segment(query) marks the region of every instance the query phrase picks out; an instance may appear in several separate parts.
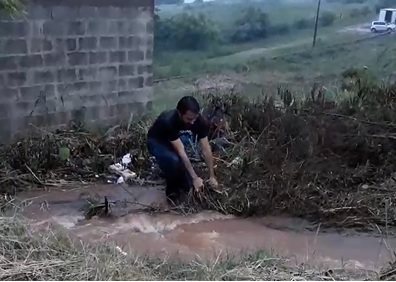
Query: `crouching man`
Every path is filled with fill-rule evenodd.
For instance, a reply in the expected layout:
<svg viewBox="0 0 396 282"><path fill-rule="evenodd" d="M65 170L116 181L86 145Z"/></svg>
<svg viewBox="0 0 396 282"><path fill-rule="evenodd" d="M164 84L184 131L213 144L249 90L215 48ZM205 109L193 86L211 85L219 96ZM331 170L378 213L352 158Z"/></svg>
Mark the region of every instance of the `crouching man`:
<svg viewBox="0 0 396 282"><path fill-rule="evenodd" d="M181 201L181 196L185 195L192 189L199 192L203 186L203 181L196 173L186 153L185 147L189 144L190 140L197 138L206 164L209 171L209 183L213 188L217 188L218 184L214 174L212 151L208 139L209 125L200 113L200 108L199 104L195 98L190 96L184 96L178 103L176 109L161 113L148 131L147 140L147 144L150 154L154 156L158 165L164 174L166 181L166 196L173 203L177 204Z"/></svg>

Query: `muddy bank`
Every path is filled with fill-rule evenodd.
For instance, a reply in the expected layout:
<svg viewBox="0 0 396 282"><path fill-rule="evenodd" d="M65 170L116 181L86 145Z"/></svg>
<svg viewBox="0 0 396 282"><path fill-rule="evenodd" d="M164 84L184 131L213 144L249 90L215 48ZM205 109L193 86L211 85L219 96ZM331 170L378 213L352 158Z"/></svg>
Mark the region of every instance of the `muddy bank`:
<svg viewBox="0 0 396 282"><path fill-rule="evenodd" d="M167 206L162 189L157 187L122 187L118 185L92 185L83 187L69 187L59 188L48 191L33 191L19 194L19 198L24 200L27 205L24 210L24 214L28 219L30 224L39 230L44 231L51 226L61 228L73 237L86 242L96 243L102 241L115 241L122 252L132 252L144 255L167 256L193 260L197 255L203 258L213 259L220 255L229 255L237 257L244 253L262 249L289 258L289 263L293 265L304 263L337 268L341 267L377 270L384 263L390 260L390 253L387 248L396 244L396 238L384 240L379 236L363 235L348 236L330 232L322 233L319 228L301 219L285 217L266 217L242 219L209 211L196 214L184 215L170 211L166 212ZM111 217L105 218L95 217L89 220L85 220L83 210L87 199L106 197L113 203Z"/></svg>

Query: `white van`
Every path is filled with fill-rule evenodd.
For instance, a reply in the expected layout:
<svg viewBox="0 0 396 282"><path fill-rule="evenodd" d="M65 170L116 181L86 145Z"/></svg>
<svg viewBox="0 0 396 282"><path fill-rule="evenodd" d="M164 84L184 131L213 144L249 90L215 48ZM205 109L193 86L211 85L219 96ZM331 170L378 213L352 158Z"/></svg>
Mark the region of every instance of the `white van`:
<svg viewBox="0 0 396 282"><path fill-rule="evenodd" d="M373 21L370 30L375 33L378 32L389 32L394 31L396 27L395 24L387 23L384 21Z"/></svg>

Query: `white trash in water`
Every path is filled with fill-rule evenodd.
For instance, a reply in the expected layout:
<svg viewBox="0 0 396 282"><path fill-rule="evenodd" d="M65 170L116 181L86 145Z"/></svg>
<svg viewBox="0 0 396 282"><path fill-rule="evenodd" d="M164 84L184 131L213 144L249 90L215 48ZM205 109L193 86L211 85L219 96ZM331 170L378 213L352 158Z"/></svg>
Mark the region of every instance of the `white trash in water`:
<svg viewBox="0 0 396 282"><path fill-rule="evenodd" d="M124 166L118 163L112 165L110 165L108 169L110 172L119 176L120 176L117 181L118 184L126 182L129 180L137 177L137 174L126 168L124 168Z"/></svg>
<svg viewBox="0 0 396 282"><path fill-rule="evenodd" d="M122 165L118 163L114 164L109 166L109 171L113 173L116 173L122 171L124 169Z"/></svg>
<svg viewBox="0 0 396 282"><path fill-rule="evenodd" d="M117 184L121 184L125 182L123 177L121 175L117 180Z"/></svg>
<svg viewBox="0 0 396 282"><path fill-rule="evenodd" d="M131 159L131 154L129 153L125 155L124 155L122 159L122 163L124 166L125 167L126 167L130 164L132 160Z"/></svg>

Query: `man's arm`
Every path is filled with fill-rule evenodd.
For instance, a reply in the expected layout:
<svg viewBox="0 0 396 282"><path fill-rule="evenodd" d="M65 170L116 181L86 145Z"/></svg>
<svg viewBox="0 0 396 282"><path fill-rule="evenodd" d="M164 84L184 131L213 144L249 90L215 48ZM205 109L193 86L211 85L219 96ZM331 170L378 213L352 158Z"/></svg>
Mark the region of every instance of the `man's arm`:
<svg viewBox="0 0 396 282"><path fill-rule="evenodd" d="M208 139L208 137L205 137L201 139L200 138L199 142L202 152L204 159L209 171L209 176L210 178L214 178L215 177L214 172L213 156L212 152Z"/></svg>
<svg viewBox="0 0 396 282"><path fill-rule="evenodd" d="M182 160L189 173L193 180L199 177L197 175L195 172L187 155L185 151L184 146L180 139L179 138L177 139L171 142L171 143Z"/></svg>

